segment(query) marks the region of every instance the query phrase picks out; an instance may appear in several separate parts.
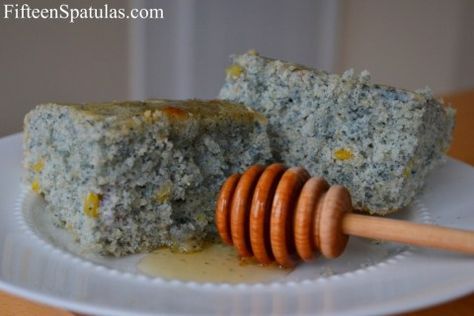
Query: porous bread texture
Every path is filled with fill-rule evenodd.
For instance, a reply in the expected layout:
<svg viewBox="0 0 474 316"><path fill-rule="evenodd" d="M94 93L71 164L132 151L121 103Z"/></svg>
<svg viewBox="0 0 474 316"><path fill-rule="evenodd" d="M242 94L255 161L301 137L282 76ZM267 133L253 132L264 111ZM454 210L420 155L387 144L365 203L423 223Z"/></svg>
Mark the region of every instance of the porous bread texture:
<svg viewBox="0 0 474 316"><path fill-rule="evenodd" d="M372 213L385 214L406 207L422 188L427 174L441 162L450 144L454 123L455 111L434 98L429 90L414 92L382 85L370 83L370 75L365 71L357 78L351 70L342 75L332 74L303 66L260 56L254 51L233 57L233 64L228 68L225 82L218 97L226 100L243 103L264 114L269 120L269 135L274 158L287 164L306 167L311 174L323 176L332 184L345 185L351 193L355 207Z"/></svg>
<svg viewBox="0 0 474 316"><path fill-rule="evenodd" d="M163 246L171 247L180 251L191 251L199 249L204 242L214 237L214 204L219 188L226 176L244 169L254 163L266 163L271 157L266 130L267 121L263 116L248 108L223 101L185 101L152 100L144 102L129 102L87 105L47 104L38 106L25 117L24 142L26 180L35 191L43 195L57 223L69 230L78 241L84 251L117 256L153 249Z"/></svg>

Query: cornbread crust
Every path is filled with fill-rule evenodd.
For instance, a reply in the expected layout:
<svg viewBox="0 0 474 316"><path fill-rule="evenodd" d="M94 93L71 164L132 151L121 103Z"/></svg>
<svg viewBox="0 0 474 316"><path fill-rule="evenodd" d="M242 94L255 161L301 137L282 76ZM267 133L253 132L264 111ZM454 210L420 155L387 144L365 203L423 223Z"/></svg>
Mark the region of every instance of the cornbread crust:
<svg viewBox="0 0 474 316"><path fill-rule="evenodd" d="M267 121L263 116L248 108L220 100L200 101L149 100L142 102L116 102L97 104L44 104L38 106L25 116L24 137L24 164L27 171L25 180L37 192L43 195L48 204L48 208L58 225L65 227L74 235L84 250L110 255L119 256L165 246L182 251L192 251L200 248L204 241L214 237L214 203L220 185L227 175L241 170L254 163L266 163L271 157L266 130Z"/></svg>
<svg viewBox="0 0 474 316"><path fill-rule="evenodd" d="M453 131L455 111L434 98L429 90L411 91L371 83L369 74L365 71L356 77L351 70L341 75L331 74L304 66L259 56L255 51L244 54L232 57L233 63L227 70L226 80L219 94L220 99L243 103L264 114L269 120L269 133L274 159L292 166L300 165L308 169L311 174L323 176L332 184L341 184L349 189L356 207L372 213L385 214L407 206L422 188L426 177L432 169L444 160L444 154L449 147Z"/></svg>

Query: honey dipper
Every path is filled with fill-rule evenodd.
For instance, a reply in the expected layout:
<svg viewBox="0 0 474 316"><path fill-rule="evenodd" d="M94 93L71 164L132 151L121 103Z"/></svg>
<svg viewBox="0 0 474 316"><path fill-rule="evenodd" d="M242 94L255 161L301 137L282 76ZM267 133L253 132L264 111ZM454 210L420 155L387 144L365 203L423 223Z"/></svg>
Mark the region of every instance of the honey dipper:
<svg viewBox="0 0 474 316"><path fill-rule="evenodd" d="M352 214L352 204L350 194L345 187L338 185L330 186L323 178L310 176L304 168L296 167L287 169L284 165L276 163L266 167L255 165L247 169L242 175L236 174L229 177L222 186L217 201L215 222L220 236L225 243L234 245L240 255L244 257L254 256L261 264L268 264L275 260L280 265L286 267L294 266L298 257L305 261L312 259L315 251L319 250L326 258L335 258L342 253L347 243L349 235L396 242L425 247L436 248L474 254L474 231L461 230L366 215Z"/></svg>

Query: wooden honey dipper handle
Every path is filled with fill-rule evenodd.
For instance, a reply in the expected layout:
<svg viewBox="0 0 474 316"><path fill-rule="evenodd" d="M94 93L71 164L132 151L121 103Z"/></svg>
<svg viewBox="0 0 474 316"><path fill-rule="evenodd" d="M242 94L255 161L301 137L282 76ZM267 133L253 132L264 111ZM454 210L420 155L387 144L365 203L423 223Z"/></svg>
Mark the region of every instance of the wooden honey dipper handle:
<svg viewBox="0 0 474 316"><path fill-rule="evenodd" d="M304 168L292 168L288 169L281 164L273 164L265 168L259 165L255 165L246 170L242 175L236 174L228 178L222 187L217 201L215 218L217 230L223 241L234 246L241 256L255 256L260 263L267 264L275 260L282 266L290 267L295 264L294 258L298 257L306 261L312 259L315 251L319 250L326 258L338 257L343 251L350 235L422 246L457 251L474 254L474 232L364 215L352 214L352 204L350 195L347 189L339 185L331 186L322 178L310 176Z"/></svg>
<svg viewBox="0 0 474 316"><path fill-rule="evenodd" d="M469 254L474 254L474 232L465 230L455 229L431 225L414 223L406 221L384 218L355 214L348 214L344 216L342 223L342 229L345 234L374 239L397 242L412 245L461 252Z"/></svg>

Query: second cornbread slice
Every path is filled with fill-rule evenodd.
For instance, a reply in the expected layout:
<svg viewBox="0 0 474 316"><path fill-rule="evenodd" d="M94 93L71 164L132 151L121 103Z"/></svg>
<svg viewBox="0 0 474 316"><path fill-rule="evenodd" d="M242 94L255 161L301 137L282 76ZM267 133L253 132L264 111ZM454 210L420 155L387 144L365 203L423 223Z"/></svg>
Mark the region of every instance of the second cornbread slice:
<svg viewBox="0 0 474 316"><path fill-rule="evenodd" d="M342 184L350 190L356 207L374 213L384 214L407 206L421 189L429 172L443 160L443 155L449 147L454 123L454 110L445 106L428 91L410 91L371 83L367 71L356 77L349 71L342 75L332 74L307 67L261 56L253 51L245 54L233 56L233 64L227 70L226 81L220 92L220 98L235 102L240 102L252 107L269 118L269 134L275 159L283 161L292 166L304 165L312 174L324 176L333 184Z"/></svg>

